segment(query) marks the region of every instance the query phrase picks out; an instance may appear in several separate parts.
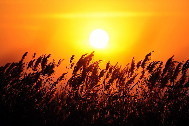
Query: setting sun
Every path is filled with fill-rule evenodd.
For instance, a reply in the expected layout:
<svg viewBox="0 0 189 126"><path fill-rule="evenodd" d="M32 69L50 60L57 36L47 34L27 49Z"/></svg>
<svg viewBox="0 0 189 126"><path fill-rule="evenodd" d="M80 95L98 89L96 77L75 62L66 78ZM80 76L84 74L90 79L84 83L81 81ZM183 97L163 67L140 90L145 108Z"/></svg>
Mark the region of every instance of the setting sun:
<svg viewBox="0 0 189 126"><path fill-rule="evenodd" d="M0 126L22 126L26 125L35 126L64 126L110 125L147 126L158 125L156 126L171 125L189 125L189 0L0 0Z"/></svg>
<svg viewBox="0 0 189 126"><path fill-rule="evenodd" d="M103 48L107 47L109 39L109 36L107 32L103 30L99 29L97 29L91 32L89 40L92 47L93 46L95 48Z"/></svg>

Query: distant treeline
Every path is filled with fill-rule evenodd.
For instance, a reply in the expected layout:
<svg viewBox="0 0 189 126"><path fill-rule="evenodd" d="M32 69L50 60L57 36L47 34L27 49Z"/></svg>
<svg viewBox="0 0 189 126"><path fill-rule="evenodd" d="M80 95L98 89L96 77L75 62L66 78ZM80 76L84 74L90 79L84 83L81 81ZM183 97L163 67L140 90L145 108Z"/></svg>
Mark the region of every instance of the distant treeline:
<svg viewBox="0 0 189 126"><path fill-rule="evenodd" d="M82 55L76 63L74 54L70 59L69 69L60 68L61 60L55 63L55 60L49 61L50 55L42 55L37 58L35 53L29 61L26 61L27 51L18 62L8 63L5 65L0 67L0 125L12 126L19 125L27 126L46 125L52 126L79 125L126 125L130 126L145 125L153 125L189 125L189 60L183 62L175 61L173 56L168 59L165 63L161 61L151 61L151 56L152 52L146 55L143 60L136 62L134 58L125 67L118 64L112 65L109 61L104 68L100 67L101 60L97 61L93 61L94 52ZM59 77L55 77L56 69L62 69L62 73ZM69 77L68 73L72 73Z"/></svg>

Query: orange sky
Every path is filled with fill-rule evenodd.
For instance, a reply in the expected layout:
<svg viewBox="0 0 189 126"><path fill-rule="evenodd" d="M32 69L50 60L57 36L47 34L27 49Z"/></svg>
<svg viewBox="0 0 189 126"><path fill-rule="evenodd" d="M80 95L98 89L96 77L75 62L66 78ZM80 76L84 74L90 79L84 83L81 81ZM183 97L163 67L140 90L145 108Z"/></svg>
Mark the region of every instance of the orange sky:
<svg viewBox="0 0 189 126"><path fill-rule="evenodd" d="M134 55L137 59L141 59L144 55L153 50L155 51L154 56L157 60L160 59L164 60L173 55L174 54L178 60L186 60L189 56L189 1L187 0L89 0L13 0L0 1L0 64L10 61L17 60L25 51L41 53L51 53L56 58L68 58L73 54L80 55L87 52L96 51L96 55L98 59L110 60L113 62L119 62L122 64L126 64ZM92 30L99 29L97 28L103 29L109 33L110 37L110 44L107 49L96 50L89 45L89 35Z"/></svg>

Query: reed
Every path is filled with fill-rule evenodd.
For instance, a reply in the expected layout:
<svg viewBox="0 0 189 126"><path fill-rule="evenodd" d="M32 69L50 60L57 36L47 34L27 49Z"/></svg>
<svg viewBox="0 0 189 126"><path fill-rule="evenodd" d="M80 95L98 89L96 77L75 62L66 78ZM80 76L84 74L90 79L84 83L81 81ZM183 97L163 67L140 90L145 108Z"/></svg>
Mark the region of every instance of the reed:
<svg viewBox="0 0 189 126"><path fill-rule="evenodd" d="M48 60L52 55L42 55L37 58L35 53L30 61L25 60L28 54L27 51L18 62L8 63L5 65L0 67L0 101L1 121L10 125L65 125L148 125L181 125L185 123L189 124L189 97L188 93L189 85L189 60L183 62L175 61L173 56L169 58L165 64L161 61L151 61L152 52L146 55L144 59L136 62L134 58L132 60L129 64L124 67L119 65L120 64L112 65L109 61L104 68L100 68L99 64L103 61L93 61L94 52L82 55L80 59L76 62L74 62L75 54L70 59L69 69L59 68L63 60L59 60L56 64L56 60ZM55 76L56 69L62 69L62 73L59 77ZM72 76L67 76L69 72Z"/></svg>

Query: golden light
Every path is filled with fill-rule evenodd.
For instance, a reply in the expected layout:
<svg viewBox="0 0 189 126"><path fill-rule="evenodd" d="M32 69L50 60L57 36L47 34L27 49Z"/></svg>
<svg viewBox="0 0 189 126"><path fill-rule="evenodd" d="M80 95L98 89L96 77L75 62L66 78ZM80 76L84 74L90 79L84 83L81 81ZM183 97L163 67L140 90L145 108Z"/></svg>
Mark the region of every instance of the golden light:
<svg viewBox="0 0 189 126"><path fill-rule="evenodd" d="M107 32L103 30L99 29L97 29L91 32L89 40L92 47L93 46L95 48L103 48L107 47L109 39L109 36Z"/></svg>

